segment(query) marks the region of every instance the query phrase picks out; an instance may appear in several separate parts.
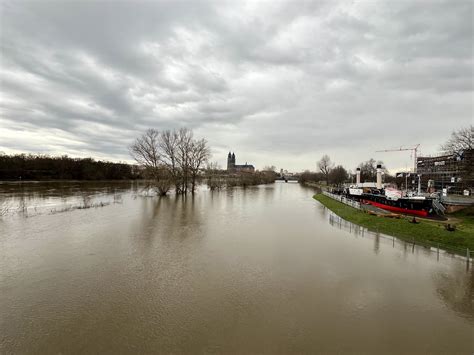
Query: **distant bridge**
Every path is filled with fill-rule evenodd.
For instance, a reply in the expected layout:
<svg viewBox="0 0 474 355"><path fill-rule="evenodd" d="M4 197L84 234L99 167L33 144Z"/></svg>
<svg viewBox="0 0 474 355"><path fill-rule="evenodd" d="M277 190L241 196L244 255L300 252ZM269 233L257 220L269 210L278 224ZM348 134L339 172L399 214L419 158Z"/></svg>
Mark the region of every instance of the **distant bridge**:
<svg viewBox="0 0 474 355"><path fill-rule="evenodd" d="M296 183L299 179L299 176L291 175L292 176L287 176L283 175L276 178L276 181L285 181L283 182L296 181Z"/></svg>

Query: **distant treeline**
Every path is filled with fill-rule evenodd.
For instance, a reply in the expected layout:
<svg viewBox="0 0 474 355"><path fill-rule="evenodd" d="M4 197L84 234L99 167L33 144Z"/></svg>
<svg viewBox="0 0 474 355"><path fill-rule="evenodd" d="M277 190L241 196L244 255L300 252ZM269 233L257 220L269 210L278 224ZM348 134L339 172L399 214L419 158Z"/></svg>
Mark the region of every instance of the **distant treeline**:
<svg viewBox="0 0 474 355"><path fill-rule="evenodd" d="M239 186L246 187L256 185L274 183L278 175L275 171L268 170L252 172L242 172L229 174L229 172L225 170L220 170L209 167L204 172L205 181L210 190L218 190L224 188Z"/></svg>
<svg viewBox="0 0 474 355"><path fill-rule="evenodd" d="M67 156L55 157L44 155L21 154L13 155L0 154L0 180L54 180L58 179L65 180L125 180L141 178L141 171L136 166L124 163L115 163L104 161L97 161L91 158L72 158Z"/></svg>

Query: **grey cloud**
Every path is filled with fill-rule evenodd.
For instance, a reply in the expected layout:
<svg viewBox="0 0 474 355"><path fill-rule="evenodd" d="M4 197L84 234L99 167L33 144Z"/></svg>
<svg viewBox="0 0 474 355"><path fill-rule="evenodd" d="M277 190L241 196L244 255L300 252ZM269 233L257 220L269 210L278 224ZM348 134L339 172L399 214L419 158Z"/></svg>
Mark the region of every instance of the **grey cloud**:
<svg viewBox="0 0 474 355"><path fill-rule="evenodd" d="M128 160L127 145L148 126L163 129L187 126L206 137L218 151L237 150L240 157L257 157L256 166L272 164L292 169L313 168L315 159L322 154L334 152L350 167L355 166L354 155L367 160L375 149L419 142L429 151L435 149L451 130L472 122L473 64L473 4L469 1L392 2L298 1L235 2L231 1L95 1L73 2L51 1L2 1L1 37L2 71L0 92L2 96L0 123L0 150L80 154ZM293 165L295 155L304 156L309 166ZM405 158L393 157L393 166L400 166ZM50 135L52 144L41 145ZM343 150L352 152L344 157Z"/></svg>

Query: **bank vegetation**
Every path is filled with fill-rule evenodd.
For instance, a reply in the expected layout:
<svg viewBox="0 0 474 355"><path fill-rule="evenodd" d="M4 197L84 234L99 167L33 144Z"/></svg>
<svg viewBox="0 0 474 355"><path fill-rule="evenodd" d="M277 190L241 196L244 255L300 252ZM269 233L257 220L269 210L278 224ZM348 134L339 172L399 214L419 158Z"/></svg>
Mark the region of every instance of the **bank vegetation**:
<svg viewBox="0 0 474 355"><path fill-rule="evenodd" d="M434 247L439 246L444 249L450 249L465 256L466 248L474 252L474 209L470 208L450 215L450 222L432 221L425 219L418 219L418 223L410 223L414 217L404 217L400 219L385 218L365 213L342 203L322 194L318 194L313 197L340 217L355 224L368 228L369 230L378 232L392 236L411 242L428 244ZM447 223L451 223L455 225L455 231L448 231L446 227Z"/></svg>
<svg viewBox="0 0 474 355"><path fill-rule="evenodd" d="M54 180L123 180L140 179L142 176L140 169L133 165L125 163L116 163L107 161L95 160L91 158L73 158L66 155L57 157L40 154L16 154L12 155L0 154L0 181L16 181L20 180L24 181L31 180L39 181Z"/></svg>
<svg viewBox="0 0 474 355"><path fill-rule="evenodd" d="M277 175L274 170L268 169L264 169L263 171L230 173L224 170L219 169L215 167L215 164L210 164L203 175L206 183L210 190L219 190L225 188L230 188L240 186L245 188L250 186L264 184L274 183L276 179Z"/></svg>

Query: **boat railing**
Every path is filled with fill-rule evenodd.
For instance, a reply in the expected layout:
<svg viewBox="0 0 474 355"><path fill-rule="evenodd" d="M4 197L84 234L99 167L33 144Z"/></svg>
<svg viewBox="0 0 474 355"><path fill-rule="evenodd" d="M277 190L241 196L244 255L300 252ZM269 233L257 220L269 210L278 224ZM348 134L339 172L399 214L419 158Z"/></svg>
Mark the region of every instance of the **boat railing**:
<svg viewBox="0 0 474 355"><path fill-rule="evenodd" d="M359 202L357 201L355 201L345 197L345 196L335 194L325 191L323 191L323 194L331 198L336 200L349 206L357 209L361 209L361 206Z"/></svg>
<svg viewBox="0 0 474 355"><path fill-rule="evenodd" d="M444 214L446 210L445 206L442 205L437 199L433 199L432 204L434 208L439 215L444 215Z"/></svg>

